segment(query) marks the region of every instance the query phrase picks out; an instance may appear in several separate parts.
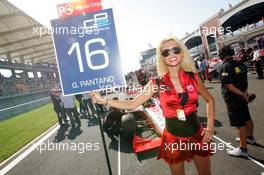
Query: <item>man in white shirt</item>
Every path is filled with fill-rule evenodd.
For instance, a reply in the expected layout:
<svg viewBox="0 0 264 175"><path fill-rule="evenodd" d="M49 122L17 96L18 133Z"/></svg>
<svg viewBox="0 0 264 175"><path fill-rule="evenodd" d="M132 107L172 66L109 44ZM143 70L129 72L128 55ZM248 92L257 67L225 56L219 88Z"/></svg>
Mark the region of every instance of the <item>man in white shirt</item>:
<svg viewBox="0 0 264 175"><path fill-rule="evenodd" d="M253 53L253 57L252 61L254 61L255 67L256 72L258 76L257 79L261 79L259 80L263 79L263 71L261 67L261 57L260 52L257 45L256 44L253 48L254 52Z"/></svg>
<svg viewBox="0 0 264 175"><path fill-rule="evenodd" d="M62 96L62 100L65 111L68 117L70 118L72 127L75 127L75 123L77 123L77 126L80 126L81 124L79 117L79 115L76 107L74 101L74 97L72 96Z"/></svg>

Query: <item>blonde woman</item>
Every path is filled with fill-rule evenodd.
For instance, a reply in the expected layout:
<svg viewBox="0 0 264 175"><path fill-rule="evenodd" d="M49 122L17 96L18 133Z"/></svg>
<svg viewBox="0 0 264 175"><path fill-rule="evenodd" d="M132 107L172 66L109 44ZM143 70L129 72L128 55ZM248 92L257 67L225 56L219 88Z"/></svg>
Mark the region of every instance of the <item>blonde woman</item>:
<svg viewBox="0 0 264 175"><path fill-rule="evenodd" d="M210 175L210 155L212 155L212 151L210 148L210 142L213 136L214 130L214 120L215 112L214 99L208 92L202 82L198 77L194 64L185 46L177 38L172 37L162 40L157 50L157 63L158 73L161 77L158 82L154 79L150 80L141 94L140 94L132 100L121 101L119 100L111 100L101 97L98 93L92 92L91 95L95 103L108 105L115 108L126 109L133 109L145 102L155 94L156 86L157 85L164 88L158 88L160 104L166 123L166 127L163 132L162 143L158 157L164 159L169 165L172 175L185 175L184 162L193 160L200 175ZM207 128L201 127L196 112L198 96L198 92L203 97L206 102L208 123L207 121Z"/></svg>

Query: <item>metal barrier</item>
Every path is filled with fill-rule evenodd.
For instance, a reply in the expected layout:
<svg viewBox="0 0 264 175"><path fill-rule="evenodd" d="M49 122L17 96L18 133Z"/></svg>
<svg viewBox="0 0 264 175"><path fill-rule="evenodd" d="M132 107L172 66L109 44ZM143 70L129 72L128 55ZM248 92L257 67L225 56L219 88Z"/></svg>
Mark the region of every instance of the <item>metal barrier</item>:
<svg viewBox="0 0 264 175"><path fill-rule="evenodd" d="M31 94L30 99L29 97L29 93L28 95L20 96L14 96L6 98L0 98L0 121L1 121L14 116L31 110L39 107L43 105L47 104L51 101L49 96L48 98L46 94L40 93L42 94ZM41 98L41 96L43 97L44 95L44 98Z"/></svg>

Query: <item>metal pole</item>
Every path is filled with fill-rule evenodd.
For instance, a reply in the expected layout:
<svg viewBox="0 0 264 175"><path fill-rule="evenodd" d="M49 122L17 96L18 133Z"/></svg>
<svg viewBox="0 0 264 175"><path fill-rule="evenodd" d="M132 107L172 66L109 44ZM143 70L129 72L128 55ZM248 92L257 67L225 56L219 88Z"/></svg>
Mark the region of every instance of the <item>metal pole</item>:
<svg viewBox="0 0 264 175"><path fill-rule="evenodd" d="M96 109L97 117L98 115L99 125L100 131L103 143L105 156L106 158L108 168L109 174L110 175L112 175L112 172L109 158L107 149L104 135L102 128L101 118L101 114L99 110L100 109Z"/></svg>

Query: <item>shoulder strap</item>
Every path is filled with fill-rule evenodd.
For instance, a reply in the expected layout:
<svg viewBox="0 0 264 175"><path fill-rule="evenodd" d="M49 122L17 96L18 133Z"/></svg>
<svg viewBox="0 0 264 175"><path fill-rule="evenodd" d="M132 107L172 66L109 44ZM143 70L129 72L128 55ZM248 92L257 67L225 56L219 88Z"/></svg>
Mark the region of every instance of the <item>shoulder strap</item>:
<svg viewBox="0 0 264 175"><path fill-rule="evenodd" d="M158 87L156 94L156 95L159 99L159 95L160 83L160 78L158 76L156 79L155 77L156 84Z"/></svg>

